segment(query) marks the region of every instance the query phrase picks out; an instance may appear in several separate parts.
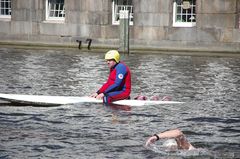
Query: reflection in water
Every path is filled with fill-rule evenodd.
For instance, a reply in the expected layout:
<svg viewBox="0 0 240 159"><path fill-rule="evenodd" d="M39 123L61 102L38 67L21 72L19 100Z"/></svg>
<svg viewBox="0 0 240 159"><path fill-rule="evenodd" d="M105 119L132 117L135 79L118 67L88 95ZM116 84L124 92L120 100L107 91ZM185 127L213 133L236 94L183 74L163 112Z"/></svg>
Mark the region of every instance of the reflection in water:
<svg viewBox="0 0 240 159"><path fill-rule="evenodd" d="M0 110L0 158L122 158L158 158L163 155L161 152L153 152L161 145L156 145L155 149L147 149L143 146L147 137L157 132L175 128L182 129L193 145L208 151L200 154L188 152L181 152L173 154L164 154L172 158L197 156L201 158L211 157L220 158L239 158L240 137L239 132L240 114L239 110L240 80L240 59L234 58L197 57L185 56L155 55L131 54L129 56L123 55L122 60L131 68L133 85L132 97L142 94L150 97L154 95L161 96L169 96L176 101L184 101L186 104L176 105L164 105L137 107L104 106L100 104L78 104L47 108L41 107L19 106L1 103ZM80 53L74 50L28 50L0 48L0 85L1 93L8 93L49 95L84 96L90 94L102 85L106 79L109 71L103 58L105 54L91 53Z"/></svg>

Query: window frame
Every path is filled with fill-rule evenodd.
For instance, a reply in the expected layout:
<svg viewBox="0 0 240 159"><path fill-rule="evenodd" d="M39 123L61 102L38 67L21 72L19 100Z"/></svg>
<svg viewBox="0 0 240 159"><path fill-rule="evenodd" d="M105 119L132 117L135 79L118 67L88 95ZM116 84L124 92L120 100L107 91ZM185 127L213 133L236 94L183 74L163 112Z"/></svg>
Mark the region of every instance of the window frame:
<svg viewBox="0 0 240 159"><path fill-rule="evenodd" d="M190 14L191 16L195 16L195 22L178 22L177 19L177 13L178 15L177 10L177 8L178 6L176 1L174 1L173 4L173 27L192 27L196 26L196 4L194 5L195 4L190 4L191 8L191 12ZM195 7L195 13L193 13L193 7ZM181 11L180 16L182 17L184 14L183 15ZM182 2L181 7L183 4Z"/></svg>
<svg viewBox="0 0 240 159"><path fill-rule="evenodd" d="M11 15L12 9L11 4L11 0L0 0L0 18L3 19L11 19ZM9 8L8 6L8 8L4 6L3 8L1 5L3 2L5 6L7 2L8 3L10 3L7 5L11 7ZM3 9L5 13L6 13L6 11L7 9L9 14L3 14L2 13L2 9Z"/></svg>
<svg viewBox="0 0 240 159"><path fill-rule="evenodd" d="M119 14L121 13L117 11L121 11L118 9L115 8L118 7L123 8L123 10L126 10L126 6L128 8L130 8L129 17L130 21L129 19L129 25L133 25L133 5L119 5L115 4L115 1L117 0L112 0L112 25L118 25L120 24L120 20L118 20L120 19L116 20L116 16L120 16Z"/></svg>
<svg viewBox="0 0 240 159"><path fill-rule="evenodd" d="M59 9L61 10L54 10L56 9L52 10L49 8L51 8L51 4L50 1L52 0L46 0L45 3L46 1L45 7L46 5L46 11L45 9L46 13L46 21L54 21L58 22L57 21L61 22L65 21L65 2L64 0L63 4L63 10ZM64 12L63 15L64 13L64 16L60 17L61 16L50 16L50 12L52 11L55 12ZM55 5L54 7L56 7Z"/></svg>

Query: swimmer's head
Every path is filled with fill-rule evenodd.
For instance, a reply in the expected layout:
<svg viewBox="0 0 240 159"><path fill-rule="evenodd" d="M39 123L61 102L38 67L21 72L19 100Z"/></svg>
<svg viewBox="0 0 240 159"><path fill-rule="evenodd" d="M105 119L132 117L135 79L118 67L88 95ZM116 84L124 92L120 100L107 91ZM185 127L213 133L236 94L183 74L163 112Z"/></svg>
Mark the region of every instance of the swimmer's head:
<svg viewBox="0 0 240 159"><path fill-rule="evenodd" d="M175 139L170 139L166 140L163 144L163 146L166 150L167 151L177 151L178 147L177 142L176 143Z"/></svg>

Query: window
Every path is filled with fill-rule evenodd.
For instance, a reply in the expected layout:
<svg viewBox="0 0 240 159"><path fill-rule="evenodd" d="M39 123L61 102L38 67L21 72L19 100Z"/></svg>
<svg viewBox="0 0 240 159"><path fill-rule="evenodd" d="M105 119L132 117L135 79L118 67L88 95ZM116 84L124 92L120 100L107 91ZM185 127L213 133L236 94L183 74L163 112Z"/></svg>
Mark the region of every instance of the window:
<svg viewBox="0 0 240 159"><path fill-rule="evenodd" d="M11 0L0 0L0 18L11 18Z"/></svg>
<svg viewBox="0 0 240 159"><path fill-rule="evenodd" d="M64 0L46 0L46 20L64 20L65 18L65 13Z"/></svg>
<svg viewBox="0 0 240 159"><path fill-rule="evenodd" d="M196 25L196 0L175 0L173 4L173 26L176 27L192 27Z"/></svg>
<svg viewBox="0 0 240 159"><path fill-rule="evenodd" d="M129 20L130 18L129 24L132 25L133 25L133 9L132 0L113 0L112 5L112 24L115 25L119 25L120 10L129 10Z"/></svg>

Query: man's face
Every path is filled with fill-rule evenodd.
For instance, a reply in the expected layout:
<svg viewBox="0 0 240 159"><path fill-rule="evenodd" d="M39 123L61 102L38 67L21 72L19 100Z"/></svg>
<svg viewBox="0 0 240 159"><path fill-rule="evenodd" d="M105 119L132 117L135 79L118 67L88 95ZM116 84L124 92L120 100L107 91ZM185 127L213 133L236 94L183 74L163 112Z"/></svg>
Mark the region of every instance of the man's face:
<svg viewBox="0 0 240 159"><path fill-rule="evenodd" d="M111 59L112 60L107 60L107 64L109 68L111 68L115 66L116 62L115 60Z"/></svg>

